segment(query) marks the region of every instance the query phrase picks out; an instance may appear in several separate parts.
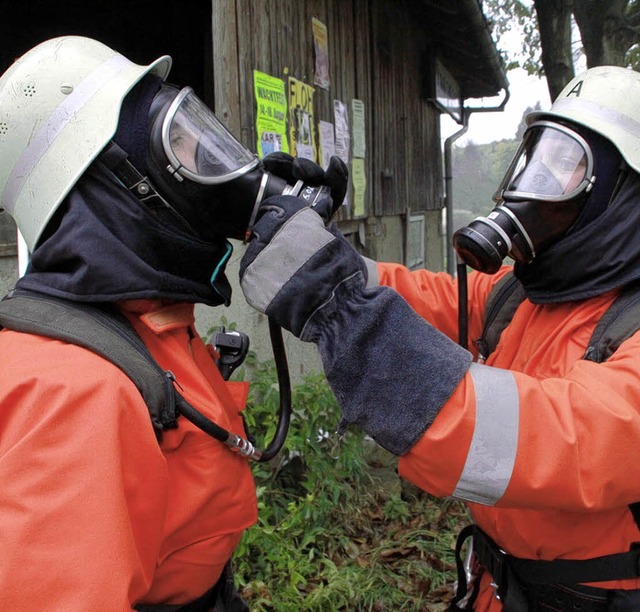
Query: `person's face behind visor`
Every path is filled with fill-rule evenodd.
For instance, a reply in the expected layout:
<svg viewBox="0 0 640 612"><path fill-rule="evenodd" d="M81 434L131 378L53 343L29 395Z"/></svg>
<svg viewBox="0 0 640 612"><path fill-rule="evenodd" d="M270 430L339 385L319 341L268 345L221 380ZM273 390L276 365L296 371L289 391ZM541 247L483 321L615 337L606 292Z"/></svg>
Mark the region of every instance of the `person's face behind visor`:
<svg viewBox="0 0 640 612"><path fill-rule="evenodd" d="M578 217L586 196L591 189L595 178L593 174L593 157L589 145L578 133L563 125L541 121L532 125L526 132L521 145L494 199L514 213L528 236L527 242L531 245L531 253L513 253L514 259L526 262L555 242L566 233Z"/></svg>
<svg viewBox="0 0 640 612"><path fill-rule="evenodd" d="M198 99L190 88L179 90L165 83L152 103L150 112L149 161L147 167L152 180L161 194L178 213L197 236L205 240L218 240L222 238L239 238L244 235L255 200L255 180L246 178L261 165L259 159L244 147L217 119L211 110Z"/></svg>
<svg viewBox="0 0 640 612"><path fill-rule="evenodd" d="M462 259L473 268L489 273L496 273L507 254L519 263L529 263L538 254L561 238L570 228L579 216L587 195L595 182L593 157L589 144L580 134L566 126L548 121L539 121L529 127L494 197L498 204L487 217L480 217L454 234L454 246Z"/></svg>
<svg viewBox="0 0 640 612"><path fill-rule="evenodd" d="M537 122L528 129L518 150L494 198L495 200L516 201L526 200L548 202L562 202L574 199L590 185L593 171L593 161L590 149L585 140L575 132L566 127L548 122Z"/></svg>
<svg viewBox="0 0 640 612"><path fill-rule="evenodd" d="M189 87L181 90L171 104L163 121L161 134L162 138L162 147L172 166L171 172L177 172L180 176L201 184L221 184L226 183L244 174L258 164L256 157L235 139L208 108L198 99Z"/></svg>

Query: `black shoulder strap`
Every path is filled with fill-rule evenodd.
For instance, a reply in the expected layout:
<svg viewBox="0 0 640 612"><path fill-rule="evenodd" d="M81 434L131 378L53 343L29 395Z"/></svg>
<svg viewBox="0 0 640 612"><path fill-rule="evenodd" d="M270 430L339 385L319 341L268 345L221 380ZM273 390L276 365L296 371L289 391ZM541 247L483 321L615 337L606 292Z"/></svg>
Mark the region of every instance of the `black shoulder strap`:
<svg viewBox="0 0 640 612"><path fill-rule="evenodd" d="M622 343L636 333L640 328L640 282L636 281L624 287L621 292L599 321L591 337L585 353L583 359L599 363L606 361L619 347Z"/></svg>
<svg viewBox="0 0 640 612"><path fill-rule="evenodd" d="M525 300L525 294L523 286L513 273L509 272L493 287L486 302L484 314L483 331L481 337L476 341L479 351L479 359L483 361L495 350L502 332L511 321L518 307Z"/></svg>
<svg viewBox="0 0 640 612"><path fill-rule="evenodd" d="M106 305L82 304L33 292L13 291L0 302L0 326L13 330L50 337L81 346L109 360L122 370L133 382L141 394L148 408L153 426L157 434L168 428L176 428L176 394L171 373L162 370L127 320L114 309Z"/></svg>
<svg viewBox="0 0 640 612"><path fill-rule="evenodd" d="M601 363L609 359L622 343L636 333L640 328L640 281L636 281L624 287L618 296L599 321L591 337L583 358L597 363ZM629 508L637 525L640 529L640 502L630 503Z"/></svg>

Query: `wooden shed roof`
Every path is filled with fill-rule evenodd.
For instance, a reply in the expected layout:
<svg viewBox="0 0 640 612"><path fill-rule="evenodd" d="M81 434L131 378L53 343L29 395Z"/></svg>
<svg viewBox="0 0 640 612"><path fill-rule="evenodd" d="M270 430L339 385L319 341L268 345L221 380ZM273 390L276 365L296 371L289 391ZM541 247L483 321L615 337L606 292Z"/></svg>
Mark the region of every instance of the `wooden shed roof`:
<svg viewBox="0 0 640 612"><path fill-rule="evenodd" d="M459 84L463 99L495 96L509 88L503 61L492 37L479 0L420 0L408 3L412 10L424 29L438 58Z"/></svg>

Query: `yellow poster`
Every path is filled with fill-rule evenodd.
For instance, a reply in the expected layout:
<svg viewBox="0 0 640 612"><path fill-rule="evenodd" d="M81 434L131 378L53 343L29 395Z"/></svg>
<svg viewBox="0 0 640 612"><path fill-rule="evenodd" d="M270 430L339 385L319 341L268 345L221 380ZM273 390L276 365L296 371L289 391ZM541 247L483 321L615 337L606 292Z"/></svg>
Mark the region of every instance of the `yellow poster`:
<svg viewBox="0 0 640 612"><path fill-rule="evenodd" d="M351 163L352 169L353 199L353 216L356 218L365 216L365 207L364 207L366 187L365 160L361 158L353 158Z"/></svg>
<svg viewBox="0 0 640 612"><path fill-rule="evenodd" d="M313 101L315 88L289 76L289 107L290 151L293 156L310 159L317 162L317 149L315 139L315 131Z"/></svg>
<svg viewBox="0 0 640 612"><path fill-rule="evenodd" d="M254 90L256 101L256 115L257 153L260 158L273 152L278 151L289 152L286 129L287 105L284 81L254 69Z"/></svg>

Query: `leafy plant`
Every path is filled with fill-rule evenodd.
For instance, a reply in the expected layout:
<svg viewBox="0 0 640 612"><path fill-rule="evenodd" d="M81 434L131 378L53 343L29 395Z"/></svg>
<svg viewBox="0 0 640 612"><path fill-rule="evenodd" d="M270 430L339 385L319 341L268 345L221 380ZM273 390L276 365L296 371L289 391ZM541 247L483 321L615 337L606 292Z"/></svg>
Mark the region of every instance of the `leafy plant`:
<svg viewBox="0 0 640 612"><path fill-rule="evenodd" d="M459 524L467 522L465 511L454 502L441 502L423 493L405 495L395 471L395 459L357 431L335 434L339 421L339 408L323 376L313 374L293 389L293 413L289 436L279 456L270 463L253 465L257 489L259 513L258 523L245 533L234 558L236 582L252 611L349 610L444 610L450 597L454 574L453 547ZM258 363L251 354L245 367L253 383L246 418L250 431L260 442L271 439L277 422L278 396L275 369L272 363Z"/></svg>

